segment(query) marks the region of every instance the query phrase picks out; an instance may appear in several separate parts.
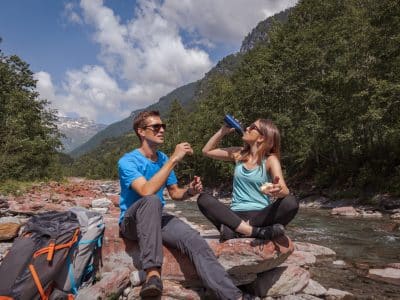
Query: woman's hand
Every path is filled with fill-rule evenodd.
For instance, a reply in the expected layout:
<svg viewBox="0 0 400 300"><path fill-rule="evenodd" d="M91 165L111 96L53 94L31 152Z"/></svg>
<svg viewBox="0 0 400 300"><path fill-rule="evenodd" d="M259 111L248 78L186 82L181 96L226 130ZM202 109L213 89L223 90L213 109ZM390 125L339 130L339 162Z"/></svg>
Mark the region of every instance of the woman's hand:
<svg viewBox="0 0 400 300"><path fill-rule="evenodd" d="M225 124L220 128L221 135L222 134L224 136L231 133L235 131L235 129L230 127Z"/></svg>
<svg viewBox="0 0 400 300"><path fill-rule="evenodd" d="M275 176L273 181L272 183L268 182L262 185L261 188L260 188L263 193L269 196L276 197L278 197L280 192L282 191L282 185L279 183L280 179L278 176Z"/></svg>

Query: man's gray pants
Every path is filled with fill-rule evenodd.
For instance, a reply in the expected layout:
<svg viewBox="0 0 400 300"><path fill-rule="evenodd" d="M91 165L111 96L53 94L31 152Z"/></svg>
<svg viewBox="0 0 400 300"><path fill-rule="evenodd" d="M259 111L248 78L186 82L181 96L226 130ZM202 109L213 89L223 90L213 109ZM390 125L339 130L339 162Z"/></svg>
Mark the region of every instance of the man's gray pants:
<svg viewBox="0 0 400 300"><path fill-rule="evenodd" d="M216 294L219 299L239 299L243 293L235 286L227 273L217 260L215 255L212 250L198 232L193 229L187 224L173 216L162 212L162 206L160 200L157 196L146 196L137 201L129 207L120 226L121 232L123 236L129 239L138 241L140 249L140 256L143 270L154 267L162 268L163 256L162 243L168 247L177 249L188 256L195 266L198 275L202 280L204 284Z"/></svg>

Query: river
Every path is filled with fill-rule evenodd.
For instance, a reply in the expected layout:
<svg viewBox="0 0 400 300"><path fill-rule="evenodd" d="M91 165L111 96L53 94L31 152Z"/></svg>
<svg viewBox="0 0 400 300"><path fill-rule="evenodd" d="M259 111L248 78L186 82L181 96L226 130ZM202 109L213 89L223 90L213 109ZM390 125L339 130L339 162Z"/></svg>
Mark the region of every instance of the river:
<svg viewBox="0 0 400 300"><path fill-rule="evenodd" d="M291 240L309 242L328 247L337 253L335 260L344 260L345 266L334 265L331 260L320 261L309 269L313 279L317 281L327 288L334 288L348 291L352 293L359 299L400 299L400 286L379 282L366 277L369 268L382 267L389 263L400 263L400 229L390 232L393 222L387 217L376 219L336 217L330 215L328 210L305 209L301 208L297 216L287 228L287 233ZM190 221L210 229L214 227L200 214L195 202L179 202L173 201L176 206L175 211L181 211L180 215L185 217Z"/></svg>

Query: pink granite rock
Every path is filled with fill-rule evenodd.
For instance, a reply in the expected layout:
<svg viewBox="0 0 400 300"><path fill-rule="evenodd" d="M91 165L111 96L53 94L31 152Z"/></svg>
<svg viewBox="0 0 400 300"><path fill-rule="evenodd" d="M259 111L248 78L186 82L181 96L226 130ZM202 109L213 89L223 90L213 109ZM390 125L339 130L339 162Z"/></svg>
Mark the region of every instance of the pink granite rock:
<svg viewBox="0 0 400 300"><path fill-rule="evenodd" d="M235 239L220 243L218 239L214 237L204 237L214 252L218 260L231 276L236 284L243 284L248 283L255 279L257 273L263 272L271 269L281 264L293 251L293 244L288 237L282 237L273 241L263 241L251 239ZM116 266L123 265L127 266L132 270L140 268L139 251L137 243L119 237L117 219L111 218L106 218L106 230L103 249L104 265L104 271L110 271ZM201 285L194 267L189 259L177 250L164 247L164 261L162 271L163 279L184 282L186 286L197 286Z"/></svg>
<svg viewBox="0 0 400 300"><path fill-rule="evenodd" d="M343 207L333 208L331 212L332 215L349 216L353 217L361 215L356 211L356 209L355 208L351 206L346 206L348 207Z"/></svg>

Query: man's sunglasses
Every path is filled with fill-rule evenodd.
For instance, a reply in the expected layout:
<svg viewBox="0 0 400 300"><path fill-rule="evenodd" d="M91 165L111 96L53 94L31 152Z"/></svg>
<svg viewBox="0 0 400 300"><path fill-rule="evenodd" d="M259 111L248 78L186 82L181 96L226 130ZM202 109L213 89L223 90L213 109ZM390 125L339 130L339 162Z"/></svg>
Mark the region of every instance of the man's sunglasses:
<svg viewBox="0 0 400 300"><path fill-rule="evenodd" d="M249 128L248 126L249 131L254 130L254 129L257 130L260 135L264 135L263 134L259 128L254 123L250 125L249 124Z"/></svg>
<svg viewBox="0 0 400 300"><path fill-rule="evenodd" d="M152 125L148 125L141 128L146 129L148 128L155 132L159 132L161 128L163 128L165 132L166 128L166 124L150 124Z"/></svg>

